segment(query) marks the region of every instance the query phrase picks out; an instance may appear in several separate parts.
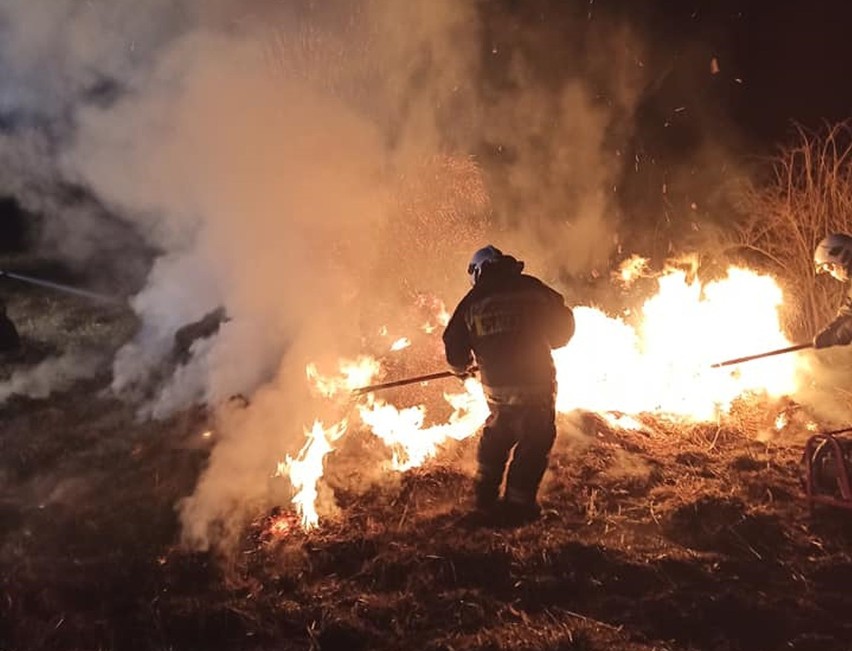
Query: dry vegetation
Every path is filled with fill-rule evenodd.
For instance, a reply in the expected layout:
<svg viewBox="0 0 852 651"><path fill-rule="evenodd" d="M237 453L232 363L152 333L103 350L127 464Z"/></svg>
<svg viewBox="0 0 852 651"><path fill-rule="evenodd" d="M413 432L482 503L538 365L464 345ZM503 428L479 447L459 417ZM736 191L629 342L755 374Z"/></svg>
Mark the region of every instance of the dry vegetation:
<svg viewBox="0 0 852 651"><path fill-rule="evenodd" d="M747 216L733 236L733 245L746 252L750 261L764 265L784 282L789 304L796 307L785 314L789 332L797 339L807 341L833 313L839 304L840 287L834 280L825 278L814 279L813 254L816 244L827 234L833 232L852 232L852 123L844 122L815 133L799 127L797 143L782 150L770 163L771 177L759 181L744 193L742 208Z"/></svg>
<svg viewBox="0 0 852 651"><path fill-rule="evenodd" d="M67 650L282 649L584 650L799 650L839 651L849 649L852 513L821 509L812 516L801 499L799 458L803 433L793 405L742 403L730 424L685 427L646 417L643 431L614 430L594 414L560 421L560 435L543 488L544 519L517 529L477 527L465 523L475 440L456 444L427 466L400 476L396 483L364 488L356 494L337 488L340 515L313 532L278 534L269 526L285 513L258 513L234 553L225 556L181 550L174 503L191 492L209 453L207 412L196 408L164 422L138 422L131 408L102 393L109 376L102 375L44 399L13 398L2 406L0 449L0 645L3 651ZM91 322L99 323L104 340L116 344L132 330L131 316L77 305L17 287L10 297L10 311L22 324L32 354L4 366L5 372L25 368L50 352L36 338L45 339L54 350L88 336ZM769 443L756 442L784 408L791 414L790 427ZM357 431L344 450L348 455L359 448ZM329 469L345 460L330 456Z"/></svg>

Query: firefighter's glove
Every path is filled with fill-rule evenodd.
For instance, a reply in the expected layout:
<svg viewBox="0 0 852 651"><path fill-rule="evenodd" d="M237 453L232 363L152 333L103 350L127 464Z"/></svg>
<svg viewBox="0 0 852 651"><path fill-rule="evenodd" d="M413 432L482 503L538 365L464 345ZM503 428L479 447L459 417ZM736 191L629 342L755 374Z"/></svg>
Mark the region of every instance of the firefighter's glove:
<svg viewBox="0 0 852 651"><path fill-rule="evenodd" d="M833 328L828 328L815 335L813 341L813 347L816 349L823 349L835 345L835 334Z"/></svg>
<svg viewBox="0 0 852 651"><path fill-rule="evenodd" d="M475 370L469 367L464 369L456 368L452 368L453 375L463 382L467 379L475 375Z"/></svg>
<svg viewBox="0 0 852 651"><path fill-rule="evenodd" d="M826 327L814 337L813 346L818 349L832 346L847 345L852 343L852 315L848 314L843 314Z"/></svg>

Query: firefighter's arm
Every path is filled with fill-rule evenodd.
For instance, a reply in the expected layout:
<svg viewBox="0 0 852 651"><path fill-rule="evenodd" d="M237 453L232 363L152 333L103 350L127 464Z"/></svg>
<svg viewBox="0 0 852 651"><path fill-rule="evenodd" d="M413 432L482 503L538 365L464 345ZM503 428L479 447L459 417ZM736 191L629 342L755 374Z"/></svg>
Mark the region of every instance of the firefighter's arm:
<svg viewBox="0 0 852 651"><path fill-rule="evenodd" d="M452 316L444 332L443 337L446 359L453 372L457 375L463 376L467 374L469 368L474 364L469 332L463 314L462 306L459 305Z"/></svg>
<svg viewBox="0 0 852 651"><path fill-rule="evenodd" d="M560 348L568 344L575 332L575 321L572 309L564 303L564 299L561 294L549 288L548 289L550 293L548 323L548 336L550 347L553 349Z"/></svg>
<svg viewBox="0 0 852 651"><path fill-rule="evenodd" d="M814 337L813 344L815 348L819 349L833 346L846 345L852 343L852 314L842 314L836 318Z"/></svg>
<svg viewBox="0 0 852 651"><path fill-rule="evenodd" d="M813 342L814 347L818 349L834 346L852 344L852 295L848 293L838 310L835 319L826 326L814 337Z"/></svg>
<svg viewBox="0 0 852 651"><path fill-rule="evenodd" d="M575 330L575 321L572 309L563 304L557 308L557 321L558 325L556 335L551 343L551 347L558 348L567 345L573 337Z"/></svg>

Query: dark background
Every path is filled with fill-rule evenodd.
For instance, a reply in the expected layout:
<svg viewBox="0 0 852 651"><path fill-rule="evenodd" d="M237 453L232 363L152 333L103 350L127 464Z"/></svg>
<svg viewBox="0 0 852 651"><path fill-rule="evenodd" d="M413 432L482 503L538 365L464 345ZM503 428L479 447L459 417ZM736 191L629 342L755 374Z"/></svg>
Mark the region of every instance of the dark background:
<svg viewBox="0 0 852 651"><path fill-rule="evenodd" d="M595 21L624 20L644 39L644 66L653 80L639 108L641 132L653 131L654 115L670 115L672 108L682 106L708 117L711 124L733 128L748 148L769 148L790 135L793 121L814 127L825 121L836 121L848 118L852 112L852 4L843 0L590 0L574 2L536 0L504 3L506 10L528 23L533 33L545 26L557 30L577 24L577 18L587 20L590 39L580 44L588 49L595 37ZM668 140L655 132L655 139L674 148L679 134L676 128ZM710 61L715 56L719 62L719 74L710 74ZM537 16L542 27L533 26Z"/></svg>
<svg viewBox="0 0 852 651"><path fill-rule="evenodd" d="M677 248L700 247L714 227L728 228L739 210L734 189L741 178L760 178L769 171L769 158L797 140L797 129L817 130L852 117L852 48L849 44L852 25L852 3L836 0L504 0L482 4L488 50L495 45L499 56L484 52L486 76L492 85L510 84L509 61L520 52L542 84L557 87L571 77L583 78L602 108L612 112L612 132L606 146L619 160L620 172L614 182L612 208L619 216L619 234L630 250L660 260ZM521 197L508 197L503 183L491 185L497 211L510 215L523 201ZM619 84L625 69L638 89L628 108L618 105ZM499 179L501 160L496 147L484 147L480 157Z"/></svg>

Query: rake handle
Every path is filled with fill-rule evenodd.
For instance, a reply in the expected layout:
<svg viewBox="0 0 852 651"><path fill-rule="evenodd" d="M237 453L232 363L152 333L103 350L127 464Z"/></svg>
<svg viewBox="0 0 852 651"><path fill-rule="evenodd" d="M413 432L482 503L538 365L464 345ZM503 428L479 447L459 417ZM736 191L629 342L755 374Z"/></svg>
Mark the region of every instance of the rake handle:
<svg viewBox="0 0 852 651"><path fill-rule="evenodd" d="M803 343L784 348L757 354L732 359L717 363L712 364L710 368L718 368L735 364L754 360L762 358L796 351L813 347L813 343Z"/></svg>
<svg viewBox="0 0 852 651"><path fill-rule="evenodd" d="M362 395L370 392L422 382L454 376L457 374L452 371L443 371L382 383L374 384L358 388L351 391L355 395ZM478 367L471 367L468 372L473 372L478 371Z"/></svg>

